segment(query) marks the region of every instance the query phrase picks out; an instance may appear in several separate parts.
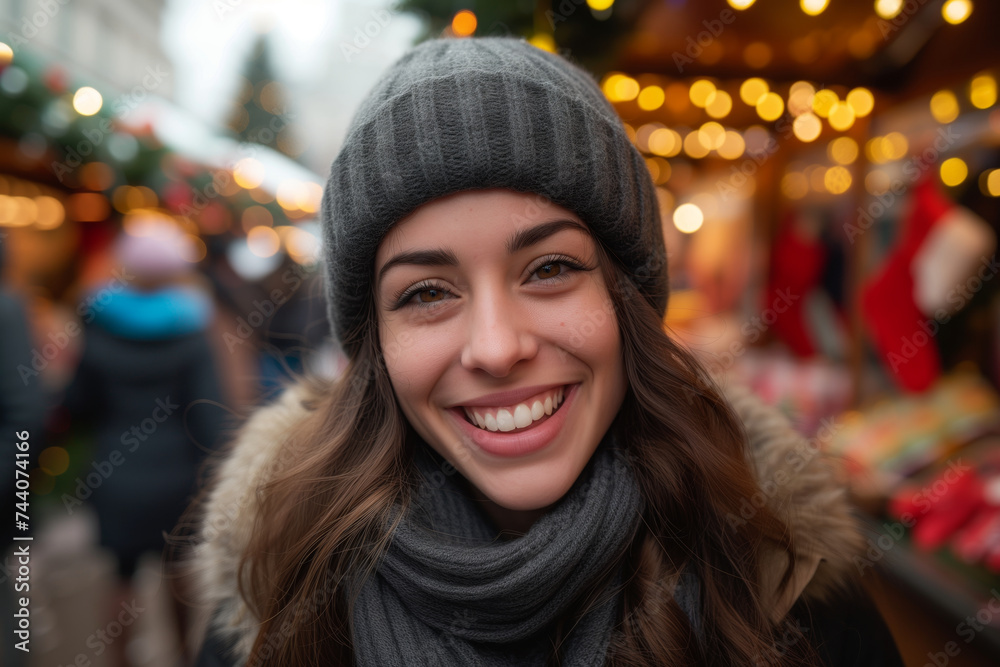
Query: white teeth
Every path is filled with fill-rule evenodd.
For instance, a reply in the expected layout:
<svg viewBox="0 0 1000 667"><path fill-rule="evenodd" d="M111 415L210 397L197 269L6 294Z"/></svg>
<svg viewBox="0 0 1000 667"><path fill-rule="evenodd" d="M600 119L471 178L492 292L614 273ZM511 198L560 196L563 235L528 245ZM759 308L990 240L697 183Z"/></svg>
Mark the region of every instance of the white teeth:
<svg viewBox="0 0 1000 667"><path fill-rule="evenodd" d="M505 432L520 428L524 428L545 416L550 415L559 408L564 398L564 387L559 388L545 397L544 401L536 400L529 406L526 402L519 404L510 409L498 409L495 415L484 410L482 414L469 408L463 408L470 422L481 428L494 432L499 431Z"/></svg>
<svg viewBox="0 0 1000 667"><path fill-rule="evenodd" d="M500 431L504 432L513 430L516 428L513 416L507 409L502 409L497 412L496 421Z"/></svg>
<svg viewBox="0 0 1000 667"><path fill-rule="evenodd" d="M516 428L522 428L529 425L533 420L531 410L524 404L520 404L515 407L513 418L514 422Z"/></svg>

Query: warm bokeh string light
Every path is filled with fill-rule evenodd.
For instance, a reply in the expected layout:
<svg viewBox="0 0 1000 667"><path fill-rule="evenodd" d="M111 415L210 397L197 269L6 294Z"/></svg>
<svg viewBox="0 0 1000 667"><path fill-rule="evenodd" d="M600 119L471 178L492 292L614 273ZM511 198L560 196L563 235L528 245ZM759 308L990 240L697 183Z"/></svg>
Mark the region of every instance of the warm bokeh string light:
<svg viewBox="0 0 1000 667"><path fill-rule="evenodd" d="M826 10L830 0L800 0L800 6L803 12L811 16L817 16Z"/></svg>
<svg viewBox="0 0 1000 667"><path fill-rule="evenodd" d="M716 86L712 81L705 79L701 79L694 82L691 86L689 92L691 103L698 107L703 108L708 104L710 97L714 95L716 91Z"/></svg>
<svg viewBox="0 0 1000 667"><path fill-rule="evenodd" d="M930 101L930 110L934 118L940 123L945 124L953 122L959 115L959 107L957 99L953 92L949 90L941 90L934 94Z"/></svg>
<svg viewBox="0 0 1000 667"><path fill-rule="evenodd" d="M468 37L475 33L477 26L477 17L472 11L464 9L456 13L452 19L451 25L451 29L454 34L459 37Z"/></svg>
<svg viewBox="0 0 1000 667"><path fill-rule="evenodd" d="M761 78L754 77L748 79L741 84L740 91L741 100L747 105L755 107L760 100L769 92L769 85Z"/></svg>
<svg viewBox="0 0 1000 667"><path fill-rule="evenodd" d="M893 18L899 14L903 7L903 0L875 0L875 10L879 17L888 20Z"/></svg>
<svg viewBox="0 0 1000 667"><path fill-rule="evenodd" d="M807 143L816 140L820 135L822 131L822 125L820 119L812 113L805 113L798 116L793 123L793 133L799 140Z"/></svg>
<svg viewBox="0 0 1000 667"><path fill-rule="evenodd" d="M971 104L978 109L986 109L994 105L997 100L997 83L995 78L990 74L980 74L973 78L970 84L969 97Z"/></svg>
<svg viewBox="0 0 1000 667"><path fill-rule="evenodd" d="M78 89L75 93L73 99L73 108L79 114L85 116L91 116L97 113L103 105L103 99L100 93L95 89L89 86L85 86Z"/></svg>
<svg viewBox="0 0 1000 667"><path fill-rule="evenodd" d="M965 181L968 175L968 166L961 158L954 157L946 160L940 165L940 174L942 182L946 185L953 187L959 185Z"/></svg>
<svg viewBox="0 0 1000 667"><path fill-rule="evenodd" d="M672 217L675 226L679 231L689 234L693 233L702 227L704 220L704 215L702 211L696 204L690 203L679 205L675 210Z"/></svg>
<svg viewBox="0 0 1000 667"><path fill-rule="evenodd" d="M775 121L781 116L784 110L784 103L781 97L776 93L772 92L768 92L757 101L756 109L760 118L766 121Z"/></svg>
<svg viewBox="0 0 1000 667"><path fill-rule="evenodd" d="M974 6L970 0L947 0L942 7L941 10L944 20L951 24L956 25L965 21L971 14Z"/></svg>
<svg viewBox="0 0 1000 667"><path fill-rule="evenodd" d="M732 108L732 98L726 91L720 90L716 90L709 98L705 107L707 113L711 118L720 119L726 117L730 112Z"/></svg>
<svg viewBox="0 0 1000 667"><path fill-rule="evenodd" d="M645 111L652 111L661 107L665 100L665 92L660 86L652 85L644 88L640 91L637 99L637 103L640 108Z"/></svg>

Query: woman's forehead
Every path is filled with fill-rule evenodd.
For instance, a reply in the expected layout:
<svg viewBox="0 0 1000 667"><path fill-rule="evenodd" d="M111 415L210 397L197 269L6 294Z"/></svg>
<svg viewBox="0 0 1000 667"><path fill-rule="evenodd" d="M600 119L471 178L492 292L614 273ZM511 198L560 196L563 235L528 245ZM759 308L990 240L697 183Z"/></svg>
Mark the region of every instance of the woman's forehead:
<svg viewBox="0 0 1000 667"><path fill-rule="evenodd" d="M561 229L576 228L589 235L588 227L576 214L538 195L501 189L460 192L425 203L392 227L383 238L376 253L375 264L377 270L395 254L414 248L428 249L459 245L501 244L511 250L511 245L524 245L526 231L544 223L564 221Z"/></svg>

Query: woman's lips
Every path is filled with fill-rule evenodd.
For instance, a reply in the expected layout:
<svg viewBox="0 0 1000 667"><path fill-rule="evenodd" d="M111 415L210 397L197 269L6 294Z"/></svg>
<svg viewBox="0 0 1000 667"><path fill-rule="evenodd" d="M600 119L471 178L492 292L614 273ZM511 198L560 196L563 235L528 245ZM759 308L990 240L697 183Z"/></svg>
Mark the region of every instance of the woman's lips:
<svg viewBox="0 0 1000 667"><path fill-rule="evenodd" d="M460 429L477 447L490 454L506 457L522 456L538 450L549 444L561 431L567 419L580 385L574 384L564 388L564 397L561 405L552 414L533 422L526 427L504 432L485 430L474 425L467 420L464 408L460 407L449 409Z"/></svg>
<svg viewBox="0 0 1000 667"><path fill-rule="evenodd" d="M491 431L512 432L516 430L529 428L546 419L561 406L565 396L565 386L558 386L530 397L513 405L473 407L463 406L465 414L469 421L483 429Z"/></svg>

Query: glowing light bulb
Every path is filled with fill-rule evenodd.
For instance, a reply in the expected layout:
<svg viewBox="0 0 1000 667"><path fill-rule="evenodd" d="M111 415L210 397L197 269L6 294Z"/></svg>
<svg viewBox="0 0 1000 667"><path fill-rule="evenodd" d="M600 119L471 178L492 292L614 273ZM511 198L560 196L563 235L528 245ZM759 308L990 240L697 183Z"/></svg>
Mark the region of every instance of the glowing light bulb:
<svg viewBox="0 0 1000 667"><path fill-rule="evenodd" d="M898 15L902 9L903 5L903 0L875 0L875 11L882 19L891 19Z"/></svg>
<svg viewBox="0 0 1000 667"><path fill-rule="evenodd" d="M956 96L949 90L941 90L933 95L930 102L930 109L932 114L937 121L944 124L950 123L958 117L959 113L959 107Z"/></svg>
<svg viewBox="0 0 1000 667"><path fill-rule="evenodd" d="M84 86L77 90L73 98L73 107L80 115L87 116L91 116L97 113L101 108L103 104L103 99L100 93L95 89L88 86Z"/></svg>
<svg viewBox="0 0 1000 667"><path fill-rule="evenodd" d="M858 144L850 137L840 137L830 142L827 149L827 153L831 160L839 164L845 165L853 163L857 159L859 151Z"/></svg>
<svg viewBox="0 0 1000 667"><path fill-rule="evenodd" d="M769 92L769 85L762 79L754 77L744 81L740 88L740 96L743 102L750 106L756 106L763 96Z"/></svg>
<svg viewBox="0 0 1000 667"><path fill-rule="evenodd" d="M689 91L690 100L696 106L703 108L708 104L710 96L716 92L716 87L711 81L704 79L693 82Z"/></svg>
<svg viewBox="0 0 1000 667"><path fill-rule="evenodd" d="M838 102L830 109L828 116L828 121L833 129L840 131L845 131L851 127L855 120L855 113L853 108L845 102Z"/></svg>
<svg viewBox="0 0 1000 667"><path fill-rule="evenodd" d="M477 26L477 17L471 10L463 9L455 14L451 23L451 27L454 34L460 37L466 37L474 34Z"/></svg>
<svg viewBox="0 0 1000 667"><path fill-rule="evenodd" d="M989 74L982 74L975 77L970 84L970 101L977 109L985 109L994 105L997 100L997 83L995 78Z"/></svg>
<svg viewBox="0 0 1000 667"><path fill-rule="evenodd" d="M942 7L942 17L949 23L955 25L962 23L968 18L973 8L971 0L948 0Z"/></svg>
<svg viewBox="0 0 1000 667"><path fill-rule="evenodd" d="M773 92L768 92L757 102L756 109L758 114L764 121L773 121L779 118L784 110L784 103L781 97L777 94Z"/></svg>
<svg viewBox="0 0 1000 667"><path fill-rule="evenodd" d="M665 94L662 88L655 85L644 87L640 92L637 101L639 108L645 111L652 111L662 106L665 100Z"/></svg>
<svg viewBox="0 0 1000 667"><path fill-rule="evenodd" d="M822 130L822 124L819 118L809 111L798 116L793 123L793 132L798 139L806 143L811 142L818 138Z"/></svg>
<svg viewBox="0 0 1000 667"><path fill-rule="evenodd" d="M942 163L940 169L940 174L943 184L950 186L956 186L964 182L968 174L968 168L965 162L959 158L949 158Z"/></svg>
<svg viewBox="0 0 1000 667"><path fill-rule="evenodd" d="M874 96L868 89L861 87L850 90L846 98L846 102L854 110L856 117L863 117L868 115L874 109Z"/></svg>
<svg viewBox="0 0 1000 667"><path fill-rule="evenodd" d="M816 16L822 13L827 7L829 3L829 0L800 0L800 6L803 12L811 16Z"/></svg>
<svg viewBox="0 0 1000 667"><path fill-rule="evenodd" d="M624 76L616 81L615 88L615 95L618 100L623 101L630 101L634 99L639 95L640 87L636 80L628 76Z"/></svg>
<svg viewBox="0 0 1000 667"><path fill-rule="evenodd" d="M716 90L709 98L705 108L708 115L713 118L720 119L728 115L732 108L732 98L728 93L722 90Z"/></svg>
<svg viewBox="0 0 1000 667"><path fill-rule="evenodd" d="M676 208L673 214L673 221L676 228L681 232L690 234L700 229L704 221L704 215L701 209L696 205L692 203L686 203Z"/></svg>

